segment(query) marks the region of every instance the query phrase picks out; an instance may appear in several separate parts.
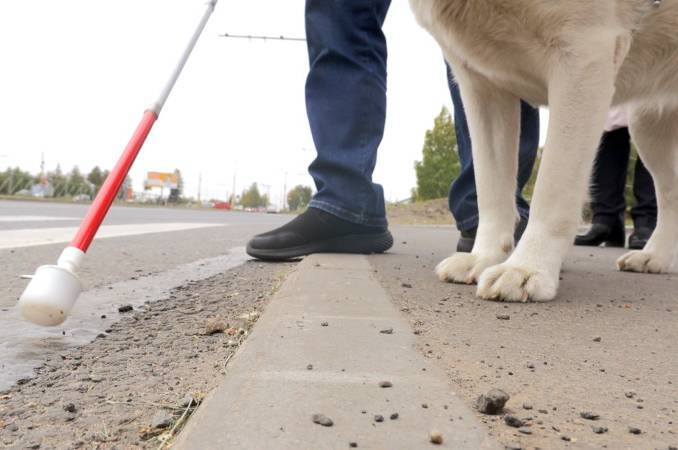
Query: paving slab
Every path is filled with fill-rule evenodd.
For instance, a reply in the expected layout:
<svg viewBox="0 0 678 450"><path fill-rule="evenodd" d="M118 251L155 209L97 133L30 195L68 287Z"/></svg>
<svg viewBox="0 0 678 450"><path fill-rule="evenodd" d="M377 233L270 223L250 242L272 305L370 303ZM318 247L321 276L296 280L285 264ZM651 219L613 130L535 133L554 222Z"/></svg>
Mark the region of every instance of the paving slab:
<svg viewBox="0 0 678 450"><path fill-rule="evenodd" d="M459 449L495 449L500 447L451 388L443 371L432 364L415 348L412 330L374 276L374 271L366 257L355 255L315 255L305 259L286 281L268 307L243 347L233 360L221 385L211 393L178 438L174 449L211 449L224 448L255 449L272 448L334 449L349 448L353 442L360 448L391 449L444 448ZM323 414L333 420L333 426L327 427L312 423L313 414ZM438 430L444 438L441 446L430 443L431 430ZM389 381L393 387L380 387L381 381ZM375 422L375 415L383 415L383 422ZM392 333L381 333L392 328Z"/></svg>

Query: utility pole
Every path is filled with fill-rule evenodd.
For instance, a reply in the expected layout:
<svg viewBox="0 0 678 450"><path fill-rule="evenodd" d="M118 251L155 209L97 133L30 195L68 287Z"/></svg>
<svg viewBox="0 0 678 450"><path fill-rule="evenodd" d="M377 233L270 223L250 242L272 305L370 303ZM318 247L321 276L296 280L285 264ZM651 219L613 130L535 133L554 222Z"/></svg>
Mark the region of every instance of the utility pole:
<svg viewBox="0 0 678 450"><path fill-rule="evenodd" d="M234 206L236 199L236 171L234 166L233 178L232 197L230 202L232 207Z"/></svg>
<svg viewBox="0 0 678 450"><path fill-rule="evenodd" d="M288 173L289 172L285 171L284 185L283 190L282 207L283 211L287 209L287 179Z"/></svg>
<svg viewBox="0 0 678 450"><path fill-rule="evenodd" d="M47 183L45 169L45 165L44 152L41 152L41 160L40 169L41 167L40 176L40 180L41 184L46 185Z"/></svg>
<svg viewBox="0 0 678 450"><path fill-rule="evenodd" d="M200 172L199 174L198 187L198 191L197 195L198 203L201 203L201 188L202 176Z"/></svg>

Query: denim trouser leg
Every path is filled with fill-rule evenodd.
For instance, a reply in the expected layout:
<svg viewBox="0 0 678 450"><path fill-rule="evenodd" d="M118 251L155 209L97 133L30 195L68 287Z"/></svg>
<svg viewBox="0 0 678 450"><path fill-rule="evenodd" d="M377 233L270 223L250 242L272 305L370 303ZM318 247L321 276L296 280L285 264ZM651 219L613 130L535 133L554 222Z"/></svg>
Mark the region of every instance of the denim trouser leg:
<svg viewBox="0 0 678 450"><path fill-rule="evenodd" d="M461 171L459 176L451 185L448 198L450 210L454 216L457 226L460 231L472 230L478 226L478 212L477 197L473 164L471 140L463 105L458 86L448 65L448 82L454 107L454 118ZM529 205L522 195L522 191L531 175L535 160L539 143L539 110L521 102L521 127L519 153L518 178L516 197L516 202L520 216L526 219L529 215Z"/></svg>
<svg viewBox="0 0 678 450"><path fill-rule="evenodd" d="M306 84L306 103L310 126L318 155L308 169L315 182L318 191L309 205L352 222L371 226L386 227L383 187L371 181L376 162L377 150L383 135L386 111L386 70L387 50L382 28L391 0L307 0L305 17L310 69Z"/></svg>

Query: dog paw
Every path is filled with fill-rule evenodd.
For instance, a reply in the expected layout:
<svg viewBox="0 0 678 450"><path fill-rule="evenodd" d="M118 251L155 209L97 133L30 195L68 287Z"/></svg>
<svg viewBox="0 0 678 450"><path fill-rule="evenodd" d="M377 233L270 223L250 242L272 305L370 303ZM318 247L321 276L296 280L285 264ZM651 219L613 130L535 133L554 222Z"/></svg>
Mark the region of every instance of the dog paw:
<svg viewBox="0 0 678 450"><path fill-rule="evenodd" d="M642 250L637 250L626 253L617 259L617 268L621 271L645 273L664 273L668 272L671 264L671 261L667 258L663 258L654 252Z"/></svg>
<svg viewBox="0 0 678 450"><path fill-rule="evenodd" d="M466 253L458 252L447 258L438 264L435 271L441 281L468 284L473 284L477 282L481 274L485 269L502 261L504 257L490 257L478 255L471 253Z"/></svg>
<svg viewBox="0 0 678 450"><path fill-rule="evenodd" d="M483 299L497 301L528 302L528 300L537 301L548 301L553 299L557 292L558 278L543 270L524 267L514 264L504 263L487 269L482 274L478 282L477 295Z"/></svg>

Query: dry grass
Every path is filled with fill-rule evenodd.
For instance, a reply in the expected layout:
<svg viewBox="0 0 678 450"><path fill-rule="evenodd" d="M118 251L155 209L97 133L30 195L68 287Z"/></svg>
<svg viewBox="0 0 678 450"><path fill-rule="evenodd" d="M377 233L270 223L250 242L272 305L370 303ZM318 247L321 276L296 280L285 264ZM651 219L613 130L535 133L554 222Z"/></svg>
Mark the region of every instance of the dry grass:
<svg viewBox="0 0 678 450"><path fill-rule="evenodd" d="M453 225L454 221L448 206L447 198L438 199L406 204L389 204L387 207L387 215L390 224L399 225Z"/></svg>

